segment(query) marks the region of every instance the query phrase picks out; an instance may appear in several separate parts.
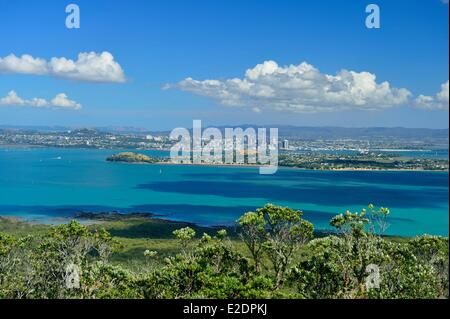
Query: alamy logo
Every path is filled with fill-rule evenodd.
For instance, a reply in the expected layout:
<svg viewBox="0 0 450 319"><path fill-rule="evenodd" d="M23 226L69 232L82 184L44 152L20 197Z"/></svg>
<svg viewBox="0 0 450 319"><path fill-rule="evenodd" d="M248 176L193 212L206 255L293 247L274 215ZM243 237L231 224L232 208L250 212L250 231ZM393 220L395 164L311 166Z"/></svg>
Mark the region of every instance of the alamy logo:
<svg viewBox="0 0 450 319"><path fill-rule="evenodd" d="M268 136L266 128L259 128L256 130L250 127L245 129L239 128L224 128L224 136L221 130L217 128L209 127L202 131L201 120L193 120L192 137L190 130L185 128L175 128L170 135L170 139L179 141L171 147L170 156L172 162L177 163L204 164L208 163L221 164L241 164L260 165L259 174L276 174L278 167L278 128L270 128Z"/></svg>
<svg viewBox="0 0 450 319"><path fill-rule="evenodd" d="M370 29L374 29L372 28L379 29L380 27L380 9L378 5L374 4L369 4L366 8L366 13L370 13L369 14L366 18L365 23L367 28Z"/></svg>
<svg viewBox="0 0 450 319"><path fill-rule="evenodd" d="M80 268L79 266L72 263L66 266L65 273L65 284L67 289L79 289L80 287Z"/></svg>
<svg viewBox="0 0 450 319"><path fill-rule="evenodd" d="M366 284L366 290L368 291L375 288L377 289L380 288L380 281L381 283L380 275L380 271L378 265L373 264L369 264L366 268L366 272L368 275L366 278L365 286Z"/></svg>
<svg viewBox="0 0 450 319"><path fill-rule="evenodd" d="M67 28L70 29L79 29L80 27L80 9L78 5L74 4L70 4L66 7L65 11L68 15L65 22Z"/></svg>

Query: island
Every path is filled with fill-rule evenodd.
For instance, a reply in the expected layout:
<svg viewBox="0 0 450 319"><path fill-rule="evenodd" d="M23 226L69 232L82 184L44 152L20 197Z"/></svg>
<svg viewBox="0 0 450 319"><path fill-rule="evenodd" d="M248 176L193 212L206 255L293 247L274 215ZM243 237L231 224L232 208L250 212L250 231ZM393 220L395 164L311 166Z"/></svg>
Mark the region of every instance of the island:
<svg viewBox="0 0 450 319"><path fill-rule="evenodd" d="M162 160L159 158L150 157L150 156L138 153L130 152L124 152L122 153L116 154L109 157L106 160L110 162L116 162L137 163L149 163L153 164L156 163L160 163Z"/></svg>

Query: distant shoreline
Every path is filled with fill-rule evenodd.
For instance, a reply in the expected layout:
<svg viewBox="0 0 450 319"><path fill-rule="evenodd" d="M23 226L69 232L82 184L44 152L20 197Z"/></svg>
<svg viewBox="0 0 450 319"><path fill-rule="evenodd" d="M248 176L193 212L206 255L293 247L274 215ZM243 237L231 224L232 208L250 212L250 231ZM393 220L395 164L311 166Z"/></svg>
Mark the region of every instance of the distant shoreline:
<svg viewBox="0 0 450 319"><path fill-rule="evenodd" d="M325 169L315 169L298 167L284 166L278 166L279 169L288 169L310 171L359 171L382 172L390 171L394 172L449 172L449 170L434 170L412 169L385 169L363 168L339 168L333 169L329 168ZM111 162L113 163L137 165L154 165L177 166L196 166L217 167L254 168L264 167L263 165L251 164L237 164L235 163L231 164L199 163L185 163L163 162L150 163L142 162Z"/></svg>
<svg viewBox="0 0 450 319"><path fill-rule="evenodd" d="M47 148L47 146L38 145L34 145L16 144L0 144L0 148L16 148L20 149L29 148Z"/></svg>
<svg viewBox="0 0 450 319"><path fill-rule="evenodd" d="M46 223L17 216L10 216L0 215L0 226L2 222L8 222L26 224L33 226L54 227L58 225L66 224L73 220L74 220L87 226L106 225L109 223L119 222L128 223L138 220L152 222L157 222L162 227L170 227L171 225L175 225L179 228L185 227L198 228L213 230L225 229L232 233L234 233L237 224L221 225L203 225L193 222L178 220L174 220L158 214L150 213L131 213L109 212L80 212L78 213L63 219L54 219L59 221L59 223ZM336 232L331 229L323 228L319 228L314 231L316 238L336 234ZM413 238L415 235L384 234L383 237L388 238ZM447 236L445 235L436 235L439 236Z"/></svg>
<svg viewBox="0 0 450 319"><path fill-rule="evenodd" d="M310 171L348 172L352 171L381 172L435 172L448 173L450 170L441 169L433 170L417 169L405 168L407 169L393 168L359 168L355 167L337 168L316 169L300 167L286 166L278 166L279 169L288 169ZM132 162L118 161L112 163L117 163L141 165L160 165L171 166L169 165L178 166L195 166L218 167L251 168L256 168L263 167L263 165L251 164L246 163L244 164L231 163L233 164L219 163L186 163L164 162L164 161L152 163L142 162ZM95 148L65 147L34 145L6 144L0 144L0 149L5 149L9 148L14 149L24 149L28 148L39 149L51 148L58 149L69 149L92 150L112 150L110 151L122 150L121 148L117 149L113 148L104 148L106 149ZM143 150L133 149L133 151L168 151L161 149L147 149Z"/></svg>

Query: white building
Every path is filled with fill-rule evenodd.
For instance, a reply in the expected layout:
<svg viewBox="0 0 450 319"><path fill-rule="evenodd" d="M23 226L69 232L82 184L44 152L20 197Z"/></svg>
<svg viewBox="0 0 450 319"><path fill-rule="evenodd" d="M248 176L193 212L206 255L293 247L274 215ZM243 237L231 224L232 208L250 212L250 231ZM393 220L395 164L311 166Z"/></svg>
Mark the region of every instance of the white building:
<svg viewBox="0 0 450 319"><path fill-rule="evenodd" d="M282 149L287 150L289 149L289 141L286 139L282 141Z"/></svg>

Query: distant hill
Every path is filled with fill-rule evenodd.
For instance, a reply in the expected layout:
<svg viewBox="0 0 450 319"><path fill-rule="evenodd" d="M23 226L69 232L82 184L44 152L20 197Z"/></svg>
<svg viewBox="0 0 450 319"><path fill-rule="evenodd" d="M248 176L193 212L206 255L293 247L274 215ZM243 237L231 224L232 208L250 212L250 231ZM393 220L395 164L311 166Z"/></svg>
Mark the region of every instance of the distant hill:
<svg viewBox="0 0 450 319"><path fill-rule="evenodd" d="M227 127L240 127L244 129L250 127L255 127L278 128L279 136L283 138L289 138L310 140L325 139L329 140L336 139L366 139L387 138L410 139L416 139L420 140L429 139L449 139L449 130L447 129L410 128L396 127L391 128L385 127L352 128L338 127L302 127L283 125L261 126L244 124L246 125L234 126L221 126L217 128L222 130Z"/></svg>
<svg viewBox="0 0 450 319"><path fill-rule="evenodd" d="M228 127L241 127L244 129L250 127L264 127L268 128L273 127L277 127L279 131L279 136L283 138L306 139L316 140L317 139L368 139L385 138L416 139L420 140L429 139L449 140L449 129L443 129L414 128L392 127L379 127L357 128L333 127L301 127L286 125L268 125L264 126L244 124L237 126L223 126L217 127L222 130ZM80 128L56 126L52 127L26 126L0 126L0 131L10 130L19 131L52 132L62 132L71 130L73 132L93 131L114 133L117 134L135 134L142 135L146 134L159 135L168 135L171 131L153 131L148 129L129 127L109 127L87 128Z"/></svg>
<svg viewBox="0 0 450 319"><path fill-rule="evenodd" d="M3 131L16 131L37 132L64 132L70 130L71 130L71 128L62 126L28 126L4 125L0 125L0 132Z"/></svg>
<svg viewBox="0 0 450 319"><path fill-rule="evenodd" d="M306 127L284 126L279 126L279 135L285 137L300 137L303 139L326 139L349 138L367 138L371 139L376 138L390 138L388 137L407 139L444 139L449 137L449 130L445 129L406 128L398 127L392 128L380 127L358 128L328 127Z"/></svg>

